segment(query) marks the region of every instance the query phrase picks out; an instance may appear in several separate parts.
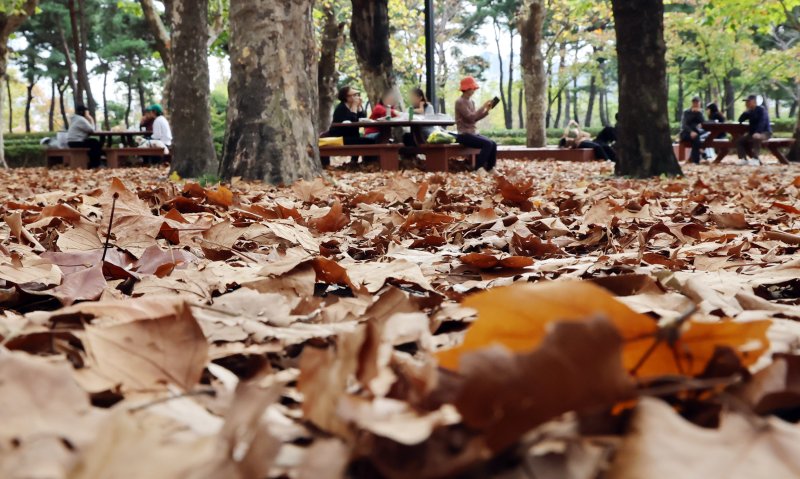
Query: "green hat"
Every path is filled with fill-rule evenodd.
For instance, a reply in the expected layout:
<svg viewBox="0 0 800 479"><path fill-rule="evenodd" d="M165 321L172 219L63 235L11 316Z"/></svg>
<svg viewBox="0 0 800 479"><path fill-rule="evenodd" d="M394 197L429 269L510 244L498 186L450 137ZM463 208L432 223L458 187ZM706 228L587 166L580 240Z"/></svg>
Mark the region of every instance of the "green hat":
<svg viewBox="0 0 800 479"><path fill-rule="evenodd" d="M153 112L158 115L162 115L164 114L162 106L158 104L154 104L152 105L145 110L148 111Z"/></svg>

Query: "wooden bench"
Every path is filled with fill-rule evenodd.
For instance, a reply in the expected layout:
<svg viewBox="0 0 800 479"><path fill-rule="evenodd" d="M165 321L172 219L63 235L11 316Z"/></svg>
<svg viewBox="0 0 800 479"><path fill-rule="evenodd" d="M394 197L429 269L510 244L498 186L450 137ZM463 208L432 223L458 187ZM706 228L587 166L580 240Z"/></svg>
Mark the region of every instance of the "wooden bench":
<svg viewBox="0 0 800 479"><path fill-rule="evenodd" d="M375 156L379 158L381 169L387 171L399 171L399 153L402 145L397 144L375 144L373 145L355 145L333 146L326 146L320 147L320 157L353 157L357 156L366 157Z"/></svg>
<svg viewBox="0 0 800 479"><path fill-rule="evenodd" d="M124 148L108 148L104 150L106 154L108 168L120 168L122 165L121 160L126 159L142 157L157 157L166 160L168 156L162 148L146 148L126 147Z"/></svg>
<svg viewBox="0 0 800 479"><path fill-rule="evenodd" d="M401 154L410 156L417 155L424 155L426 158L426 171L431 172L449 172L449 159L454 158L464 158L468 160L474 168L475 162L475 157L480 153L481 149L471 148L456 143L451 144L425 144L414 147L406 147L401 150Z"/></svg>
<svg viewBox="0 0 800 479"><path fill-rule="evenodd" d="M583 162L592 161L596 159L593 149L572 149L550 148L506 147L500 147L498 150L498 159L544 160Z"/></svg>
<svg viewBox="0 0 800 479"><path fill-rule="evenodd" d="M794 144L796 140L789 138L773 138L762 143L762 146L770 151L780 163L785 164L790 163L780 149L791 148ZM717 152L717 156L714 160L714 164L719 163L726 157L729 152L738 146L732 141L724 139L715 139L710 141L706 141L702 148L714 148ZM687 161L692 145L690 141L680 141L674 145L678 160L682 163ZM751 151L750 156L754 156Z"/></svg>
<svg viewBox="0 0 800 479"><path fill-rule="evenodd" d="M89 159L88 155L89 149L85 148L69 148L63 149L51 148L46 150L46 161L48 169L60 163L69 168L80 168L84 169L88 168L89 163Z"/></svg>

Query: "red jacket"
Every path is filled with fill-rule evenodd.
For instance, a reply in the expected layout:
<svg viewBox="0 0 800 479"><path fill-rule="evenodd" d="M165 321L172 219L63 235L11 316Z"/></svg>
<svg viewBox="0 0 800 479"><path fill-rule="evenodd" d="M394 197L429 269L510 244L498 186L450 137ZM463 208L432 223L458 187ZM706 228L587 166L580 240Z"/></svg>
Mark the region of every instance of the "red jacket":
<svg viewBox="0 0 800 479"><path fill-rule="evenodd" d="M369 119L374 120L384 120L387 116L387 108L381 104L377 104L373 109ZM381 131L377 128L371 128L365 128L365 134L379 133ZM393 118L399 116L399 112L398 112L392 107L391 111L391 115Z"/></svg>

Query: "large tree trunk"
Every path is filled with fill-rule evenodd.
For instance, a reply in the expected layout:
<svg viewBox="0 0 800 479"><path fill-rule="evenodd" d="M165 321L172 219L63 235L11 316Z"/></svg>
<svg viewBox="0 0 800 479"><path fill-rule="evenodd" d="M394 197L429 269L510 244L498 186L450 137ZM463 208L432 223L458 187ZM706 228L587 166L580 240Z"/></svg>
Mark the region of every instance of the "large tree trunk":
<svg viewBox="0 0 800 479"><path fill-rule="evenodd" d="M230 8L231 40L231 79L229 83L228 121L222 171L223 178L240 177L263 181L273 184L289 184L303 178L309 179L321 173L316 120L318 116L317 61L312 18L313 0L232 0ZM285 42L285 32L292 32L292 42Z"/></svg>
<svg viewBox="0 0 800 479"><path fill-rule="evenodd" d="M336 60L336 55L339 48L346 23L337 22L337 8L334 2L323 4L324 23L322 32L320 58L318 68L319 112L319 131L328 131L332 118L333 108L336 98L336 90L338 75Z"/></svg>
<svg viewBox="0 0 800 479"><path fill-rule="evenodd" d="M663 17L664 13L663 0L612 0L617 40L619 75L619 104L620 118L618 132L618 145L619 159L617 163L616 174L641 178L662 175L682 175L672 147L668 109L668 93L666 85L666 67Z"/></svg>
<svg viewBox="0 0 800 479"><path fill-rule="evenodd" d="M171 108L171 124L173 133L172 170L185 178L194 178L217 171L217 161L211 126L209 71L207 42L208 38L208 0L172 0L172 71L173 83L182 87L172 90L169 104Z"/></svg>
<svg viewBox="0 0 800 479"><path fill-rule="evenodd" d="M545 147L547 142L546 127L546 97L548 88L542 49L542 41L544 21L546 14L545 4L544 0L527 0L522 10L519 27L522 38L521 53L521 61L522 77L524 86L527 117L526 125L527 131L527 146L532 147Z"/></svg>
<svg viewBox="0 0 800 479"><path fill-rule="evenodd" d="M26 0L13 8L6 8L0 12L0 78L6 77L7 73L8 41L12 33L16 31L26 18L34 13L38 0ZM2 119L2 115L0 115L0 165L4 168L8 168L5 158ZM2 111L2 95L0 95L0 111ZM14 12L9 16L8 11ZM10 95L7 101L11 102Z"/></svg>
<svg viewBox="0 0 800 479"><path fill-rule="evenodd" d="M376 104L384 92L395 88L396 82L391 51L389 43L389 29L388 0L352 0L352 19L350 33L351 39L361 71L365 89L371 104Z"/></svg>

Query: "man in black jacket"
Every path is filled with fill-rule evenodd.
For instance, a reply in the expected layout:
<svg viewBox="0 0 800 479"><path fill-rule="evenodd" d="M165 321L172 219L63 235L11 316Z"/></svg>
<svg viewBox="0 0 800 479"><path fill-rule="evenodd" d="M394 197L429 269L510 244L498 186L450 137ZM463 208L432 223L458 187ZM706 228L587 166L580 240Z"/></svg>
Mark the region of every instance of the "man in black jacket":
<svg viewBox="0 0 800 479"><path fill-rule="evenodd" d="M701 150L707 132L702 129L702 125L705 121L701 104L701 99L695 96L692 100L692 107L683 112L681 125L680 140L686 142L691 142L692 146L690 158L693 164L700 164Z"/></svg>
<svg viewBox="0 0 800 479"><path fill-rule="evenodd" d="M749 95L745 101L747 110L739 117L739 123L749 122L749 132L738 140L737 145L740 166L748 164L755 166L760 165L760 150L763 142L769 140L772 136L772 130L768 110L764 105L757 105L757 95ZM747 157L750 151L755 157L749 161Z"/></svg>

